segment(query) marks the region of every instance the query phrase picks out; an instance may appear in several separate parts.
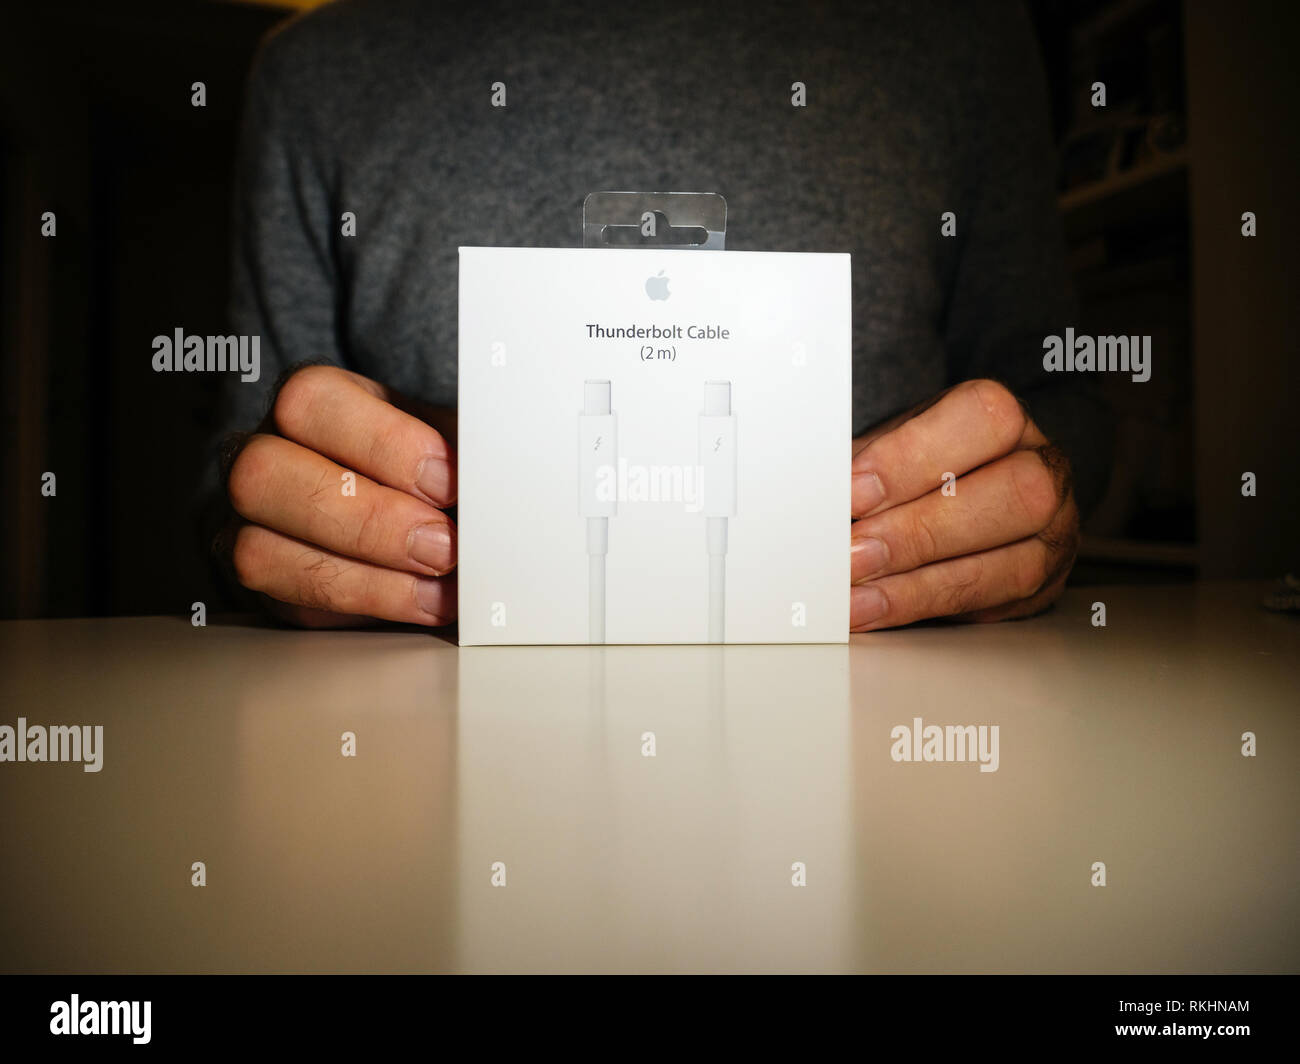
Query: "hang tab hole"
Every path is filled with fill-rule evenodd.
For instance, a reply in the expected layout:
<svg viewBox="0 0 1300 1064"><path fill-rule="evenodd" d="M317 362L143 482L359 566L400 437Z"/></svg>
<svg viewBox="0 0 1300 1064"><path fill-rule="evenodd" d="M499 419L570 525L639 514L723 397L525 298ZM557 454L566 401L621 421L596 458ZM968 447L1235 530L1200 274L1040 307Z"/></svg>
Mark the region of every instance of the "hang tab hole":
<svg viewBox="0 0 1300 1064"><path fill-rule="evenodd" d="M601 234L602 244L611 247L700 247L708 241L708 231L702 226L672 226L664 212L656 210L654 214L654 236L643 234L643 225L606 225L602 227Z"/></svg>

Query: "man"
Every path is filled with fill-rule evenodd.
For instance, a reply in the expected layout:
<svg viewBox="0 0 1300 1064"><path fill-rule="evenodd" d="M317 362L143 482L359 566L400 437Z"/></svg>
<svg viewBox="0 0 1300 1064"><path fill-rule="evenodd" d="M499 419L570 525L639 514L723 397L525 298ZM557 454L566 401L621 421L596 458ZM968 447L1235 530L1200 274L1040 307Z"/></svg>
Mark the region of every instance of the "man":
<svg viewBox="0 0 1300 1064"><path fill-rule="evenodd" d="M940 616L989 621L1038 613L1059 595L1075 555L1080 509L1100 497L1110 453L1109 417L1087 381L1043 371L1042 338L1073 324L1053 189L1042 72L1025 12L1008 4L769 3L716 5L476 4L462 14L416 0L342 1L293 22L265 41L251 76L237 187L233 311L237 332L261 335L265 379L282 379L258 431L227 450L226 484L236 518L223 542L239 580L285 620L316 627L376 618L436 626L455 620L455 505L456 247L463 245L573 246L586 193L604 189L722 192L729 204L729 248L853 253L854 347L851 630L866 631ZM229 424L248 428L266 411L266 393L233 384ZM352 499L337 490L344 470L364 485Z"/></svg>

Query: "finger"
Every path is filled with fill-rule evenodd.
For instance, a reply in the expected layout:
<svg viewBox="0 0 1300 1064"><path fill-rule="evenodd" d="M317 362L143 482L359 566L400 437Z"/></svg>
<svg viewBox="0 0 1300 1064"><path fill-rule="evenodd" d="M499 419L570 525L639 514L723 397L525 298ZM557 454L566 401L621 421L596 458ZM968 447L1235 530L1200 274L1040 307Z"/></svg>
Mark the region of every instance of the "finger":
<svg viewBox="0 0 1300 1064"><path fill-rule="evenodd" d="M452 622L456 615L456 583L454 577L427 577L384 568L338 555L257 525L245 524L236 535L232 558L236 574L242 586L288 604L325 612L363 616L436 627Z"/></svg>
<svg viewBox="0 0 1300 1064"><path fill-rule="evenodd" d="M938 401L898 427L875 438L859 451L853 458L853 517L860 518L917 498L942 485L945 472L958 477L1021 446L1033 446L1047 443L1013 394L1001 384L988 380L974 380L958 385L940 397Z"/></svg>
<svg viewBox="0 0 1300 1064"><path fill-rule="evenodd" d="M1017 451L973 471L956 482L956 495L946 495L935 489L918 499L882 511L851 526L851 578L854 583L892 573L905 572L940 560L990 549L1036 534L1048 526L1062 506L1061 482L1037 449Z"/></svg>
<svg viewBox="0 0 1300 1064"><path fill-rule="evenodd" d="M437 406L408 396L380 382L351 371L340 370L349 378L376 397L433 427L454 451L456 444L458 425L457 413L455 409Z"/></svg>
<svg viewBox="0 0 1300 1064"><path fill-rule="evenodd" d="M892 431L937 401L937 395L934 399L918 405L878 424L869 429L860 436L853 438L851 442L851 455L854 459L861 451L875 439Z"/></svg>
<svg viewBox="0 0 1300 1064"><path fill-rule="evenodd" d="M445 575L455 564L455 528L447 516L426 502L355 473L350 494L344 495L346 469L327 458L292 441L260 433L249 438L230 470L227 489L232 506L245 520L344 555L392 569L407 569L426 575Z"/></svg>
<svg viewBox="0 0 1300 1064"><path fill-rule="evenodd" d="M1035 596L1047 583L1054 559L1048 544L1036 536L994 549L947 560L851 587L850 631L859 632L908 624L925 619L966 614Z"/></svg>
<svg viewBox="0 0 1300 1064"><path fill-rule="evenodd" d="M377 618L348 614L333 613L326 611L288 604L259 593L258 597L266 612L289 624L299 627L314 629L327 629L357 627L368 627L380 623Z"/></svg>
<svg viewBox="0 0 1300 1064"><path fill-rule="evenodd" d="M1042 612L1051 606L1062 594L1066 585L1067 573L1062 575L1029 598L1004 604L1000 606L961 615L953 619L975 623L989 623L1030 617Z"/></svg>
<svg viewBox="0 0 1300 1064"><path fill-rule="evenodd" d="M444 508L454 504L456 497L455 457L446 439L434 428L380 397L390 393L374 382L334 366L308 366L289 377L278 392L270 414L277 433L376 481Z"/></svg>
<svg viewBox="0 0 1300 1064"><path fill-rule="evenodd" d="M1070 496L1052 521L1037 537L1045 543L1052 558L1044 587L1037 594L1026 599L971 612L961 616L962 620L984 623L1030 616L1045 609L1060 596L1073 565L1080 541L1079 514L1075 500Z"/></svg>

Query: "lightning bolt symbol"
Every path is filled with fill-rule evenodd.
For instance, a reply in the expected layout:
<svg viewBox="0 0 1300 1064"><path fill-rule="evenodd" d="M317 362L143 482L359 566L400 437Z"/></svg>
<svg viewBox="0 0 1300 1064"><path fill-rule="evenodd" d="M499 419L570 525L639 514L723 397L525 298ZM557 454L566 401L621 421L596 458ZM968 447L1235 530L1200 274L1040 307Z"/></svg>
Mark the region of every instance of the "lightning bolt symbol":
<svg viewBox="0 0 1300 1064"><path fill-rule="evenodd" d="M719 450L723 439L720 435L715 441L715 445L714 449L715 453Z"/></svg>
<svg viewBox="0 0 1300 1064"><path fill-rule="evenodd" d="M596 438L595 445L593 451L598 450L603 440L603 437L599 436Z"/></svg>

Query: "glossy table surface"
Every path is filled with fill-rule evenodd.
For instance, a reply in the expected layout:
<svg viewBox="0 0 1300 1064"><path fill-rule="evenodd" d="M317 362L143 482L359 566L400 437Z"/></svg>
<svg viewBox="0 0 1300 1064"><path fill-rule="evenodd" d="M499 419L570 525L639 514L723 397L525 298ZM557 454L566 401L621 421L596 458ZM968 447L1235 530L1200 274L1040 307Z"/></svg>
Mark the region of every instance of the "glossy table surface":
<svg viewBox="0 0 1300 1064"><path fill-rule="evenodd" d="M235 621L194 628L187 617L3 622L0 626L0 726L103 725L101 771L73 763L0 762L0 970L70 972L429 971L1268 972L1300 969L1300 617L1265 612L1261 583L1071 589L1052 613L1027 621L987 626L932 626L853 637L847 646L458 648L436 634L412 630L300 632ZM997 761L895 761L916 717L925 726L998 726ZM1106 603L1106 627L1092 625L1095 601ZM194 862L204 862L206 886L192 885ZM1255 734L1255 756L1242 756L1244 732Z"/></svg>

